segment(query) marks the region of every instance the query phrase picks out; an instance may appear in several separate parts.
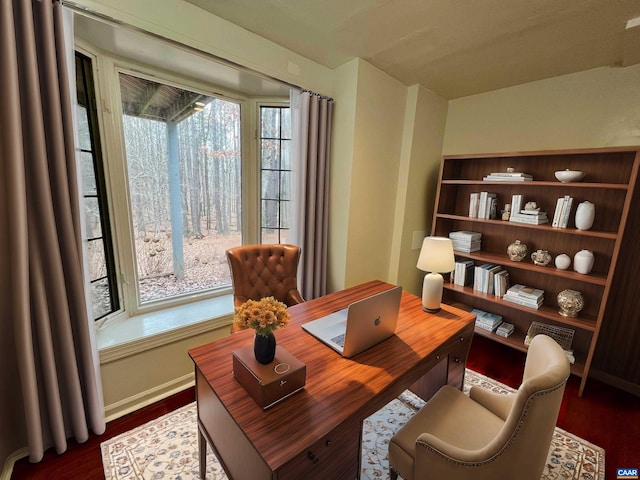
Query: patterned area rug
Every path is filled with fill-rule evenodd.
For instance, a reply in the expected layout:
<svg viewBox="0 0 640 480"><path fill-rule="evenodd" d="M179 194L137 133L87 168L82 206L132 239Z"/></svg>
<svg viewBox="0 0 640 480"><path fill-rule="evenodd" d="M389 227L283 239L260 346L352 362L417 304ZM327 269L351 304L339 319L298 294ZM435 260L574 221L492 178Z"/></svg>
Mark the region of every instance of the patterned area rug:
<svg viewBox="0 0 640 480"><path fill-rule="evenodd" d="M106 480L199 480L196 414L195 403L192 403L135 429L110 439L101 444L103 462ZM389 438L425 403L411 392L407 391L380 411L365 420L363 430L362 461L362 480L388 479L387 447ZM604 450L556 427L545 469L541 478L545 480L604 480ZM465 394L472 385L478 385L499 393L506 393L514 390L468 369L465 375ZM209 447L207 451L207 480L227 480L226 475Z"/></svg>

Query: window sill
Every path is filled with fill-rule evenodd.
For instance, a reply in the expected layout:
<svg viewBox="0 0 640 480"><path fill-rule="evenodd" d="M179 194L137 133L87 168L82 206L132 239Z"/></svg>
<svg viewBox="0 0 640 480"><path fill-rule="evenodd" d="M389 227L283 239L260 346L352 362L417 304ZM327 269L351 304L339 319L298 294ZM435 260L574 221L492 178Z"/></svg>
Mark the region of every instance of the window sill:
<svg viewBox="0 0 640 480"><path fill-rule="evenodd" d="M214 298L129 317L114 319L97 330L96 335L97 346L101 364L106 363L186 338L231 325L233 315L233 295L224 295Z"/></svg>

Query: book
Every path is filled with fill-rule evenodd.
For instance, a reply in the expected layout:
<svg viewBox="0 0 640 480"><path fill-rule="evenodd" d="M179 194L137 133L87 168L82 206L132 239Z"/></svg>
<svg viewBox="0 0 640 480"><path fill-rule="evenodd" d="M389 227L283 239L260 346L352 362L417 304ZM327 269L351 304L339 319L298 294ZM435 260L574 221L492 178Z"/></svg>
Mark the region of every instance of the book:
<svg viewBox="0 0 640 480"><path fill-rule="evenodd" d="M520 284L515 284L507 290L506 294L513 295L536 301L544 297L544 292L543 290L530 287Z"/></svg>
<svg viewBox="0 0 640 480"><path fill-rule="evenodd" d="M495 274L494 279L494 295L501 298L505 295L510 283L508 271L503 270Z"/></svg>
<svg viewBox="0 0 640 480"><path fill-rule="evenodd" d="M502 298L505 301L537 310L541 306L543 302L535 302L518 296L505 294Z"/></svg>
<svg viewBox="0 0 640 480"><path fill-rule="evenodd" d="M565 209L564 210L564 216L561 220L561 224L562 228L566 228L568 225L570 214L571 209L572 207L573 199L574 198L569 196L568 200L567 200Z"/></svg>
<svg viewBox="0 0 640 480"><path fill-rule="evenodd" d="M475 192L470 194L469 213L469 217L473 218L477 218L478 216L479 201L480 195L478 192Z"/></svg>
<svg viewBox="0 0 640 480"><path fill-rule="evenodd" d="M476 316L476 326L485 330L493 332L503 323L502 316L484 311L479 309L474 309L470 312Z"/></svg>
<svg viewBox="0 0 640 480"><path fill-rule="evenodd" d="M495 333L501 336L506 337L510 336L515 330L515 326L511 323L503 322L502 324L498 326Z"/></svg>
<svg viewBox="0 0 640 480"><path fill-rule="evenodd" d="M548 219L547 215L543 211L544 215L536 215L526 214L512 213L509 218L509 222L520 223L538 225L548 223Z"/></svg>
<svg viewBox="0 0 640 480"><path fill-rule="evenodd" d="M481 191L480 194L478 212L478 218L483 219L487 219L491 218L492 211L494 211L495 207L495 200L497 196L495 193L485 192L487 191Z"/></svg>
<svg viewBox="0 0 640 480"><path fill-rule="evenodd" d="M557 201L552 222L552 227L559 227L561 214L565 199L563 198L565 197L558 197Z"/></svg>
<svg viewBox="0 0 640 480"><path fill-rule="evenodd" d="M534 179L530 176L506 176L491 174L483 177L483 181L498 181L508 182L527 181L531 181Z"/></svg>
<svg viewBox="0 0 640 480"><path fill-rule="evenodd" d="M522 195L520 194L514 194L513 196L512 194L511 208L511 212L519 212L522 208Z"/></svg>

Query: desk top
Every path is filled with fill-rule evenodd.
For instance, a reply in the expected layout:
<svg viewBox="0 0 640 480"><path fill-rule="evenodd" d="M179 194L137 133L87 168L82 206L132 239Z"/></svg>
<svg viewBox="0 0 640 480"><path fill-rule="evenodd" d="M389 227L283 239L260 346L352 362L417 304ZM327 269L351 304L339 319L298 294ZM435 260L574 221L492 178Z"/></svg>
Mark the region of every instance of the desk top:
<svg viewBox="0 0 640 480"><path fill-rule="evenodd" d="M445 343L458 336L476 318L472 314L443 304L441 310L435 314L423 312L420 298L403 291L396 334L390 338L351 359L346 359L300 328L302 324L346 307L352 302L393 287L389 283L373 281L290 307L291 320L285 329L275 331L277 342L308 366L305 389L264 412L234 378L232 371L232 350L253 343L254 332L250 330L241 331L217 341L191 349L188 353L196 366L234 419L274 471L285 463L290 457L287 444L296 451L308 447L338 426L354 419L362 420L381 408L429 371L439 360L438 351Z"/></svg>

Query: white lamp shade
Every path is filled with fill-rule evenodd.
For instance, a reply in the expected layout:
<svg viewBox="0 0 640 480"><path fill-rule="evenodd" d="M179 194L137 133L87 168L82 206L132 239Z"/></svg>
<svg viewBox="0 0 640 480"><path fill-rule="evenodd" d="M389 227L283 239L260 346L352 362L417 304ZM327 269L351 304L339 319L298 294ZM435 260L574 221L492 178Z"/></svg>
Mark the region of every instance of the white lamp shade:
<svg viewBox="0 0 640 480"><path fill-rule="evenodd" d="M432 272L445 273L453 271L455 267L455 261L452 242L449 238L441 237L425 237L422 246L417 264L417 268L426 272Z"/></svg>

